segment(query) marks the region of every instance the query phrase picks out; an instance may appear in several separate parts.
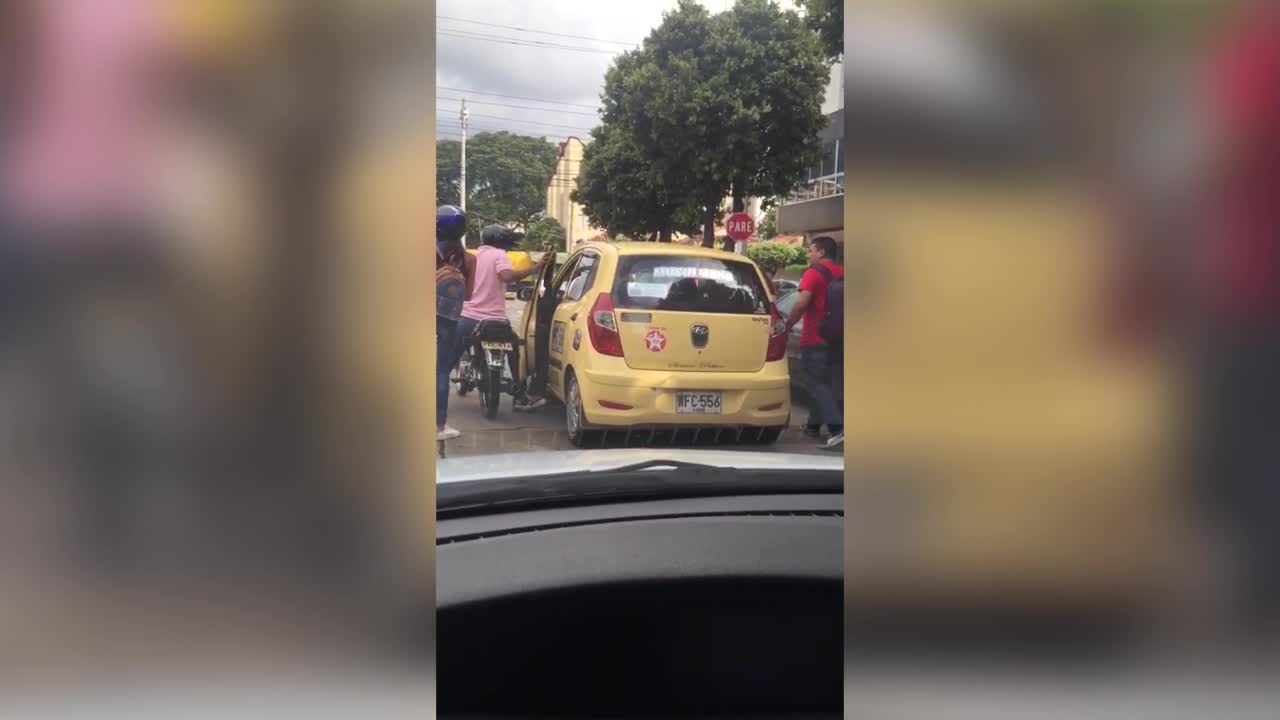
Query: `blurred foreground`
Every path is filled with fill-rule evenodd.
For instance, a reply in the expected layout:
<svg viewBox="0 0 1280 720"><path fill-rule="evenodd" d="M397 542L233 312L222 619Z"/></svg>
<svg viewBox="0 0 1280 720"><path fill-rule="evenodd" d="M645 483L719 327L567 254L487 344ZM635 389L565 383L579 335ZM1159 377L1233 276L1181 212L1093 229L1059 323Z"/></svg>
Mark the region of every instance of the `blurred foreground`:
<svg viewBox="0 0 1280 720"><path fill-rule="evenodd" d="M1280 461L1280 364L1275 363L1280 307L1280 2L1130 2L1105 0L1091 3L856 3L845 16L846 168L847 381L845 539L846 669L854 680L911 678L902 687L932 687L942 671L965 670L1020 685L1026 667L1051 680L1087 678L1099 670L1182 672L1199 681L1270 677L1280 656L1280 634Z"/></svg>
<svg viewBox="0 0 1280 720"><path fill-rule="evenodd" d="M382 669L406 644L430 657L433 531L431 333L424 310L431 183L433 7L417 2L31 0L0 5L0 179L0 662L5 679L63 694L73 680L164 669L217 686L220 670L284 680L296 669ZM1046 3L1043 17L958 13L1003 3L953 3L929 21L945 35L963 26L1007 38L1006 52L1047 58L1048 75L1013 61L1043 105L991 101L1015 109L994 134L973 97L988 97L932 34L880 34L916 68L946 70L924 89L955 101L955 116L909 107L897 115L858 114L918 91L906 81L857 85L876 50L848 43L846 89L878 100L849 102L847 203L850 273L867 272L863 315L850 306L849 406L865 408L849 425L847 536L850 687L909 688L915 717L963 717L962 692L940 706L925 701L981 656L991 677L979 708L1024 707L1024 678L1009 667L1048 657L1043 679L1074 682L1032 704L1069 711L1097 678L1118 656L1064 651L1085 633L1059 617L1075 611L1126 610L1144 632L1121 633L1120 656L1166 676L1134 692L1163 701L1177 671L1227 689L1213 713L1229 718L1252 711L1253 690L1271 677L1280 552L1280 361L1280 197L1280 2L1243 3L1269 15L1236 17L1241 2L1132 2ZM924 508L907 537L879 535L871 482L888 463ZM976 599L1023 600L1038 605L1030 618L958 611ZM926 580L874 588L920 551ZM1149 602L1095 607L1076 597L1127 599L1140 578ZM930 145L931 125L965 130ZM412 690L430 692L431 672L422 670Z"/></svg>
<svg viewBox="0 0 1280 720"><path fill-rule="evenodd" d="M384 658L389 618L429 618L432 598L430 444L408 440L429 437L431 409L420 358L431 357L430 328L422 326L429 196L431 180L433 8L417 2L257 2L253 0L35 0L3 3L0 118L0 601L0 665L9 681L125 675L144 669L201 672L246 668L247 661L283 668Z"/></svg>

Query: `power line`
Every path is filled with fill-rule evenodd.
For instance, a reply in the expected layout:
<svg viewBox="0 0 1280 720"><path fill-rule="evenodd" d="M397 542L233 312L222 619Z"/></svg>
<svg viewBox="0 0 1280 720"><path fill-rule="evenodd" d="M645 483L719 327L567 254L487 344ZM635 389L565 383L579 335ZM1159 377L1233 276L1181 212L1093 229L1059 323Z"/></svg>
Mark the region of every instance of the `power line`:
<svg viewBox="0 0 1280 720"><path fill-rule="evenodd" d="M569 136L552 133L538 130L519 128L498 128L469 126L471 130L476 131L469 137L474 137L479 134L492 133L501 133L503 132L526 137L549 139L549 138L560 139L567 139ZM444 130L461 133L461 127L454 125L439 126Z"/></svg>
<svg viewBox="0 0 1280 720"><path fill-rule="evenodd" d="M499 120L507 122L517 122L549 127L553 127L584 132L590 132L591 128L554 123L549 123L497 116L493 116L477 114L473 114L470 116L494 120Z"/></svg>
<svg viewBox="0 0 1280 720"><path fill-rule="evenodd" d="M436 35L453 38L477 40L519 46L566 50L578 52L601 54L613 56L619 54L614 51L578 46L563 45L538 41L517 39L476 33L461 33L454 31L438 30Z"/></svg>
<svg viewBox="0 0 1280 720"><path fill-rule="evenodd" d="M557 42L545 42L538 40L527 40L521 37L509 37L501 35L492 35L482 32L461 31L461 29L443 29L435 34L447 37L456 37L465 40L482 40L488 42L502 42L502 44L529 47L544 47L549 50L571 50L577 53L591 53L610 56L617 55L617 51L600 49L600 47L590 47L583 45L564 45Z"/></svg>
<svg viewBox="0 0 1280 720"><path fill-rule="evenodd" d="M438 19L513 30L521 32L532 33L598 42L614 44L630 47L637 47L636 43L597 38L532 29L515 26L492 23L449 16L437 15Z"/></svg>
<svg viewBox="0 0 1280 720"><path fill-rule="evenodd" d="M594 117L598 117L598 113L589 113L577 111L562 110L555 108L549 108L509 104L475 100L468 99L467 102L471 104L520 109L533 110ZM437 96L436 100L460 101L464 98L441 96Z"/></svg>
<svg viewBox="0 0 1280 720"><path fill-rule="evenodd" d="M527 124L559 128L584 132L590 132L591 128L554 123L549 123L506 117L472 113L469 117L508 122L523 123ZM442 112L449 113L452 111L437 108L437 112Z"/></svg>
<svg viewBox="0 0 1280 720"><path fill-rule="evenodd" d="M541 133L532 130L514 129L482 129L481 133L500 132L505 132L522 137L547 140L548 141L564 139L567 137L548 133ZM456 140L461 139L461 129L457 127L444 127L437 129L437 134L452 133L448 138ZM474 139L477 134L470 134L468 139Z"/></svg>
<svg viewBox="0 0 1280 720"><path fill-rule="evenodd" d="M437 86L437 89L455 92L484 95L519 100L550 103L574 107L579 107L589 109L598 109L597 106L593 106L582 104L568 103L564 103L537 98L518 96L514 96L476 90L442 86Z"/></svg>
<svg viewBox="0 0 1280 720"><path fill-rule="evenodd" d="M469 123L468 126L473 127L479 130L486 130L501 131L508 130L511 128L503 126L499 127L500 123L491 123L490 120L495 121L525 123L544 125L550 125L552 124L538 123L512 118L504 118L493 116L485 116L484 121L479 124ZM461 127L458 122L450 119L437 117L437 123L444 124L448 124L457 127ZM573 130L579 130L581 129L570 126L553 126ZM529 132L530 130L524 128L523 132ZM474 118L476 117L473 113L470 117ZM560 135L560 137L569 137L566 135Z"/></svg>

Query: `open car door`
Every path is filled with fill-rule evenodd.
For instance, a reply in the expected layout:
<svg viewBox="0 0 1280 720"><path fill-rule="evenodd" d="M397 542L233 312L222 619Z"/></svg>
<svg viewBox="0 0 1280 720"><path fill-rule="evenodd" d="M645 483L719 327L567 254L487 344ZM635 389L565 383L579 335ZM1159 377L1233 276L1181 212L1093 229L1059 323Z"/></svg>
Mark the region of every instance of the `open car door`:
<svg viewBox="0 0 1280 720"><path fill-rule="evenodd" d="M521 318L520 337L525 341L521 353L521 366L522 376L531 379L532 389L539 392L545 384L546 344L547 332L538 332L541 327L549 328L555 305L552 290L552 281L557 268L554 259L547 264L536 278L532 297L526 302ZM539 337L545 339L539 344ZM541 373L537 368L544 368Z"/></svg>

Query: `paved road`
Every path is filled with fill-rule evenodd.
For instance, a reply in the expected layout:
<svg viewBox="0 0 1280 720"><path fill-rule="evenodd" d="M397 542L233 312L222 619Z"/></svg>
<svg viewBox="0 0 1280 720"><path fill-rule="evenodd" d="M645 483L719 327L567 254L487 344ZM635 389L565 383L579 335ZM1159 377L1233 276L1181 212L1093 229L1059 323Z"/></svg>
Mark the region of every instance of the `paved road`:
<svg viewBox="0 0 1280 720"><path fill-rule="evenodd" d="M450 396L449 413L449 424L463 432L462 437L448 442L446 452L449 457L508 452L573 449L564 433L565 422L563 406L553 402L532 413L518 413L513 411L511 397L506 397L497 417L491 420L484 419L477 394L473 393L460 399L455 392ZM797 428L787 431L776 445L762 448L747 447L739 448L759 451L812 454L827 454L815 447L814 441L803 436ZM523 310L523 303L509 300L507 304L508 316L517 327ZM793 401L793 418L803 419L808 413L808 408Z"/></svg>

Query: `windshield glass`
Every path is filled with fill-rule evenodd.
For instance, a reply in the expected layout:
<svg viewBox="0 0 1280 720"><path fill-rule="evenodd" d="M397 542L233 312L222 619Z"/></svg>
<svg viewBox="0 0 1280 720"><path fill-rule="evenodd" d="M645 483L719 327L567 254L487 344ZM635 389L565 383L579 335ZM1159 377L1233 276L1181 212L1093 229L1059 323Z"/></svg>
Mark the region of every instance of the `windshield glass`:
<svg viewBox="0 0 1280 720"><path fill-rule="evenodd" d="M617 308L725 314L768 314L769 300L756 268L749 263L711 258L657 256L628 256L620 260L614 286L613 299Z"/></svg>

